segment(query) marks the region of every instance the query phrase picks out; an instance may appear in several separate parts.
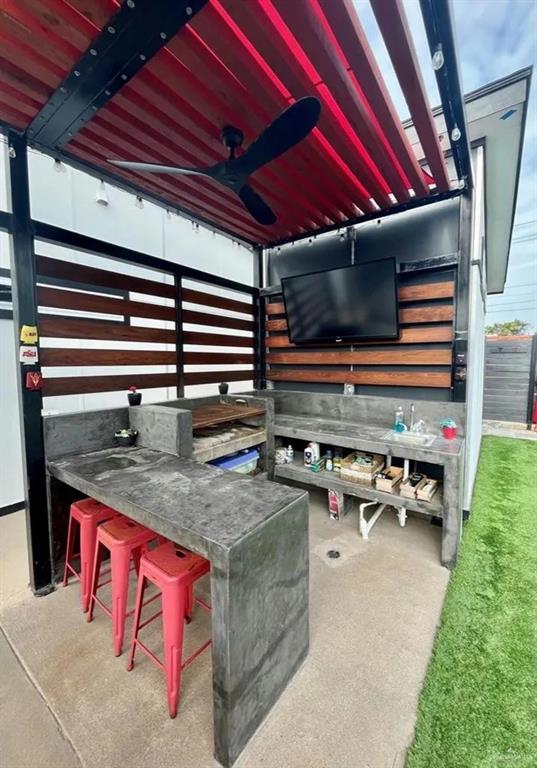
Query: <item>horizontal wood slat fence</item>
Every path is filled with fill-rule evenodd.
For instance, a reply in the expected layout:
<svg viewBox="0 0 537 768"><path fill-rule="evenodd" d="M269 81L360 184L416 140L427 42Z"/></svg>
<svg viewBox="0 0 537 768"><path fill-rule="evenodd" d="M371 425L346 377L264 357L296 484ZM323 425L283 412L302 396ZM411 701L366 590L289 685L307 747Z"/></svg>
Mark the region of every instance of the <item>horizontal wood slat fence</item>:
<svg viewBox="0 0 537 768"><path fill-rule="evenodd" d="M296 345L289 340L284 301L274 300L266 304L266 332L265 341L267 372L265 377L272 381L349 384L377 386L451 388L451 381L455 279L417 284L406 284L404 275L399 275L398 295L401 332L398 340L329 344ZM388 366L398 369L389 371Z"/></svg>
<svg viewBox="0 0 537 768"><path fill-rule="evenodd" d="M139 390L174 386L181 395L185 385L208 384L224 381L253 381L255 360L254 345L256 307L249 286L243 286L249 301L242 301L182 285L179 277L179 285L129 275L121 272L95 268L40 255L36 257L40 339L45 339L40 352L43 375L43 396L69 395L125 390L134 384ZM52 376L47 369L73 367L91 368L99 366L113 367L120 370L122 366L140 366L140 372L94 375L86 371L82 375ZM227 366L241 366L241 370L184 370L184 366ZM144 348L110 348L108 342L125 342L142 344ZM76 338L82 342L80 347L64 347L59 341ZM168 371L147 373L147 366L165 366ZM43 279L59 281L62 287L42 286ZM167 349L146 349L147 344L166 345ZM124 293L124 298L105 294L112 291ZM139 319L148 325L133 325L133 319ZM183 327L186 325L201 326L201 330ZM107 341L106 349L98 345L98 341ZM208 274L203 284L212 284Z"/></svg>

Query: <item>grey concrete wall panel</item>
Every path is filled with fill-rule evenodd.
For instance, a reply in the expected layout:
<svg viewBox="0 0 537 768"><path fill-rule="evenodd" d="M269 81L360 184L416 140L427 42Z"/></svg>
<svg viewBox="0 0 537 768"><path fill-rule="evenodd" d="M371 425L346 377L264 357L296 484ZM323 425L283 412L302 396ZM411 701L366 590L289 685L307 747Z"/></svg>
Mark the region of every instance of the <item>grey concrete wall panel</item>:
<svg viewBox="0 0 537 768"><path fill-rule="evenodd" d="M395 411L399 405L403 406L407 422L410 411L410 402L395 398L354 395L343 395L311 392L306 394L296 391L266 390L263 395L274 399L276 414L309 415L346 423L384 427L388 429L393 425ZM448 417L454 418L459 427L459 435L464 436L465 416L465 406L461 403L426 401L417 399L413 401L415 405L415 421L423 418L429 431L438 433L440 421Z"/></svg>
<svg viewBox="0 0 537 768"><path fill-rule="evenodd" d="M45 416L43 420L45 451L46 458L50 460L61 456L102 449L115 446L114 433L118 430L129 427L128 407Z"/></svg>
<svg viewBox="0 0 537 768"><path fill-rule="evenodd" d="M268 250L268 275L269 285L280 284L281 278L351 265L351 244L349 240L342 238L336 233L320 237L311 242L305 241Z"/></svg>
<svg viewBox="0 0 537 768"><path fill-rule="evenodd" d="M363 223L356 228L355 254L355 262L368 261L390 257L396 258L399 263L456 253L459 248L459 199L452 199Z"/></svg>
<svg viewBox="0 0 537 768"><path fill-rule="evenodd" d="M172 408L156 405L149 405L129 407L129 416L130 426L138 431L137 444L141 447L145 447L188 458L192 458L192 414L190 410Z"/></svg>
<svg viewBox="0 0 537 768"><path fill-rule="evenodd" d="M303 495L234 546L229 553L227 574L215 573L212 584L212 604L219 607L218 621L213 614L214 640L213 650L216 751L224 765L232 764L306 657L309 646L308 580L309 576L308 509L307 494Z"/></svg>

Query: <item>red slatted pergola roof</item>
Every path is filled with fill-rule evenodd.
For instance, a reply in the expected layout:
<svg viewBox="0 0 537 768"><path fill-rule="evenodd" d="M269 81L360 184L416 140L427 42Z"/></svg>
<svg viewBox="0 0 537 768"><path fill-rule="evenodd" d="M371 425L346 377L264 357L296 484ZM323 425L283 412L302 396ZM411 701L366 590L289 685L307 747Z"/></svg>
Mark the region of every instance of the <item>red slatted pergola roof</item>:
<svg viewBox="0 0 537 768"><path fill-rule="evenodd" d="M420 200L449 190L448 176L401 0L370 0L428 163L421 168L404 132L352 0L210 0L172 37L115 93L60 147L37 145L50 153L69 157L124 180L143 194L153 195L188 214L251 243L267 244L312 233ZM113 0L5 0L0 3L0 122L22 131L31 131L43 108L61 95L60 88L86 52L107 29L121 4ZM233 192L206 178L149 174L114 168L106 161L111 158L187 166L208 165L226 158L219 134L224 125L237 125L244 131L246 147L285 106L306 95L316 95L323 107L318 125L304 141L253 175L251 184L267 201L279 217L274 225L262 226L252 219Z"/></svg>

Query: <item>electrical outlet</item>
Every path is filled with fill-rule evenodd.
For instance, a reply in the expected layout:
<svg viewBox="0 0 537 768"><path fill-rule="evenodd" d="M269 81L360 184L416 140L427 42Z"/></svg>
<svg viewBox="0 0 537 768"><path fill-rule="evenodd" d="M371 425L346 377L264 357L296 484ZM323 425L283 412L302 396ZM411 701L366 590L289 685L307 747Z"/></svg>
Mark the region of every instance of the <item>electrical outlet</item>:
<svg viewBox="0 0 537 768"><path fill-rule="evenodd" d="M354 385L349 383L345 383L344 386L344 394L347 395L354 395L355 391L355 387Z"/></svg>

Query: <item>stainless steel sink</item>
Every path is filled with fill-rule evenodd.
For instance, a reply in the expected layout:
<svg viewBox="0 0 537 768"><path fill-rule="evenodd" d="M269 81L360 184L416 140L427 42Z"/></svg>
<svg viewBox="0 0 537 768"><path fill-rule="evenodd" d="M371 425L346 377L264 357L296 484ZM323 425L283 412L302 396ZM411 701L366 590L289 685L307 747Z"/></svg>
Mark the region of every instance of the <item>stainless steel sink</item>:
<svg viewBox="0 0 537 768"><path fill-rule="evenodd" d="M436 437L435 435L425 434L418 434L406 431L407 432L397 432L390 430L384 434L382 439L409 445L423 446L428 447L435 441Z"/></svg>

